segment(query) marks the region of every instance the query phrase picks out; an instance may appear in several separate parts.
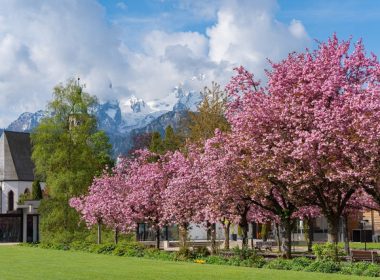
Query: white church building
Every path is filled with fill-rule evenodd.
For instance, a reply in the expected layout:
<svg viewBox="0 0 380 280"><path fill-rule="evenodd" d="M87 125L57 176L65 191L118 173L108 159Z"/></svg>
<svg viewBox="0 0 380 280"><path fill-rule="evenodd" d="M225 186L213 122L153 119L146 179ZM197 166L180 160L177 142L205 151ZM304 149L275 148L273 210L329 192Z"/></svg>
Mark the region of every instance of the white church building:
<svg viewBox="0 0 380 280"><path fill-rule="evenodd" d="M0 179L1 189L0 212L0 243L13 242L35 242L39 241L39 216L37 210L40 201L26 200L23 204L19 203L20 195L32 192L32 186L34 179L34 165L31 159L31 145L29 133L22 133L18 132L4 131L0 138Z"/></svg>

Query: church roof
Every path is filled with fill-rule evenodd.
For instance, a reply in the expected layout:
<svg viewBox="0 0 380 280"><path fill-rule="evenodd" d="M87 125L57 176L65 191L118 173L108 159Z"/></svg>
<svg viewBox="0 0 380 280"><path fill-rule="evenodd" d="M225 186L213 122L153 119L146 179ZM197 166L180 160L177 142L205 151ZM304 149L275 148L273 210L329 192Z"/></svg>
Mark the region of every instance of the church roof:
<svg viewBox="0 0 380 280"><path fill-rule="evenodd" d="M16 132L8 131L4 131L0 143L0 144L4 146L0 148L0 158L3 162L0 163L0 179L5 180L34 181L34 165L31 159L32 150L31 146L30 135L29 133Z"/></svg>

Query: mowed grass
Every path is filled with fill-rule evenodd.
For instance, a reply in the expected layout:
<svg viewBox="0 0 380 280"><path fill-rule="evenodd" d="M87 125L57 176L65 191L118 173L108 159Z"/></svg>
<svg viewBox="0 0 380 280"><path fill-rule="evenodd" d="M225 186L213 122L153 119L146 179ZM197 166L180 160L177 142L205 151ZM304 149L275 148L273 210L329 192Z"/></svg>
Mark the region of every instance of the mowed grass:
<svg viewBox="0 0 380 280"><path fill-rule="evenodd" d="M52 279L56 280L97 279L105 280L122 279L152 279L179 280L216 279L220 280L227 279L231 280L238 279L253 279L258 280L262 279L269 280L273 279L290 280L302 279L306 280L351 279L374 279L372 278L340 275L336 274L328 274L261 269L227 266L193 264L194 263L160 261L144 259L102 255L88 253L68 251L61 251L44 249L13 246L0 246L0 280L36 279L47 280Z"/></svg>
<svg viewBox="0 0 380 280"><path fill-rule="evenodd" d="M364 241L363 243L359 242L350 242L349 245L351 249L364 249L366 245L367 251L368 250L374 249L379 250L380 248L380 243L366 243L365 245ZM344 243L340 242L339 244L343 249L344 247Z"/></svg>

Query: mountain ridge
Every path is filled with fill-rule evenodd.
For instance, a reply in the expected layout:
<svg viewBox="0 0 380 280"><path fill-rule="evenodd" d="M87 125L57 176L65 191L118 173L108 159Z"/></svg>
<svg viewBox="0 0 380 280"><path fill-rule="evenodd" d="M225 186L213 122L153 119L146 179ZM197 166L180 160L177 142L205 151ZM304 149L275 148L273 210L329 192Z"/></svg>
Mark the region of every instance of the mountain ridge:
<svg viewBox="0 0 380 280"><path fill-rule="evenodd" d="M122 104L117 100L110 100L100 104L96 108L94 114L97 119L99 129L105 131L109 138L112 145L112 153L114 157L121 155L127 155L131 148L133 148L133 137L137 135L157 131L163 134L167 126L170 125L176 130L180 128L182 119L187 117L187 110L195 111L201 99L201 94L193 91L185 91L180 87L176 87L173 91L176 101L170 110L161 110L168 107L166 101L155 100L148 102L132 96ZM48 116L47 111L39 110L36 113L24 112L6 128L6 130L22 132L31 132L40 122L42 118Z"/></svg>

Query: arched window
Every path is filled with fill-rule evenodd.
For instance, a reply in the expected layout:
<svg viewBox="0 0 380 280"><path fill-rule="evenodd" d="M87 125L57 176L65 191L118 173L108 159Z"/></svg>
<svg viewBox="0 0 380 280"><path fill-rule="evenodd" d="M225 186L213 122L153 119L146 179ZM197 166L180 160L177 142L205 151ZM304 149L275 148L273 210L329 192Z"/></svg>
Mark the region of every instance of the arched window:
<svg viewBox="0 0 380 280"><path fill-rule="evenodd" d="M8 211L13 211L14 209L14 194L12 190L8 192Z"/></svg>
<svg viewBox="0 0 380 280"><path fill-rule="evenodd" d="M25 196L26 195L29 195L30 193L30 191L27 187L24 191Z"/></svg>

